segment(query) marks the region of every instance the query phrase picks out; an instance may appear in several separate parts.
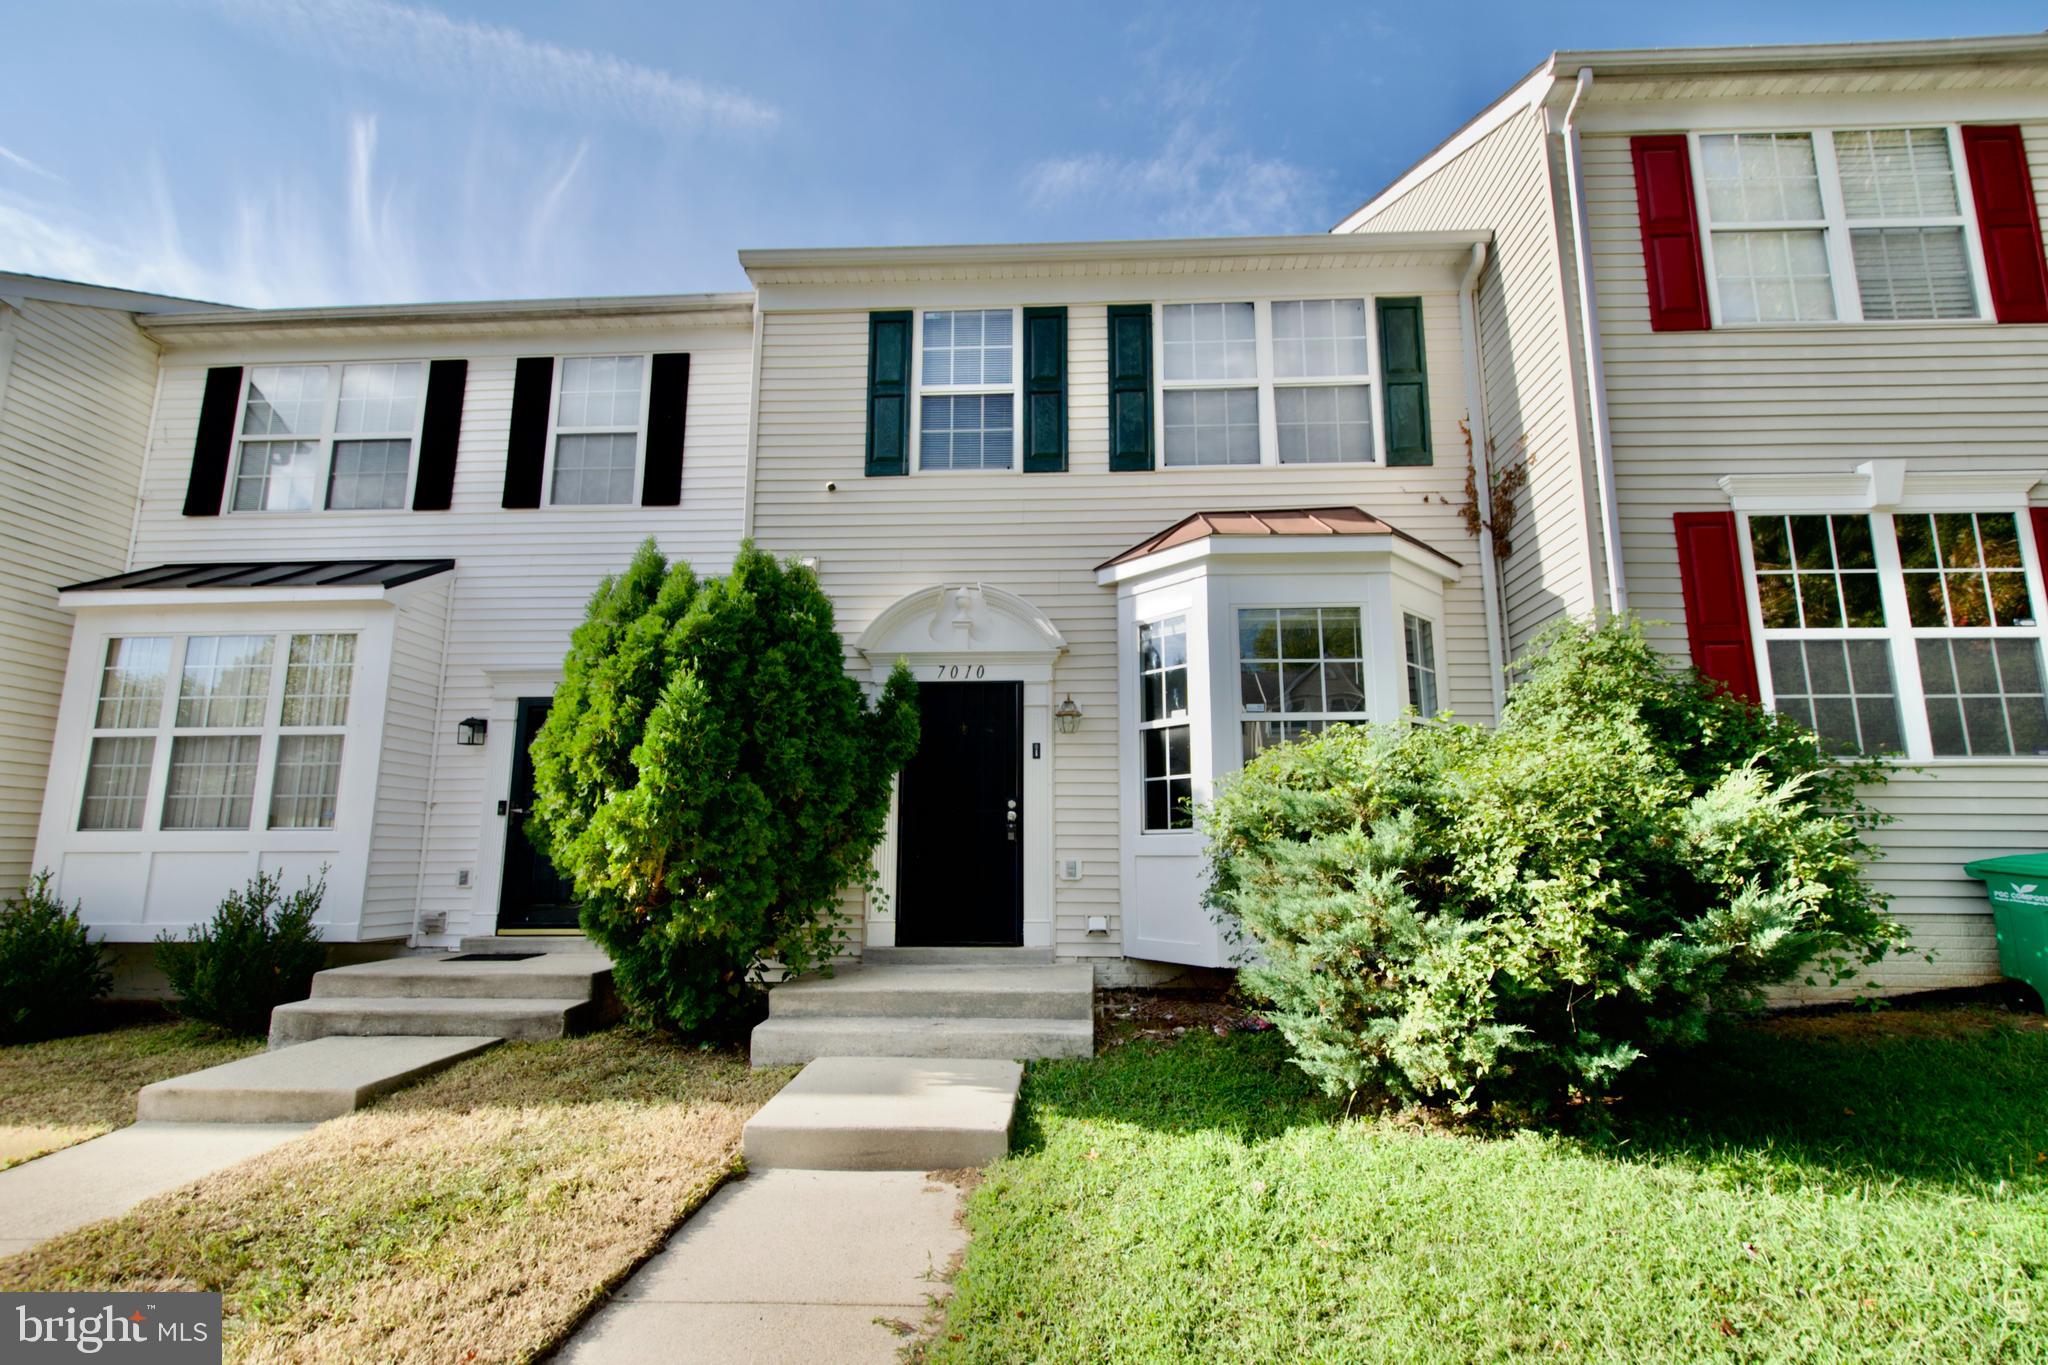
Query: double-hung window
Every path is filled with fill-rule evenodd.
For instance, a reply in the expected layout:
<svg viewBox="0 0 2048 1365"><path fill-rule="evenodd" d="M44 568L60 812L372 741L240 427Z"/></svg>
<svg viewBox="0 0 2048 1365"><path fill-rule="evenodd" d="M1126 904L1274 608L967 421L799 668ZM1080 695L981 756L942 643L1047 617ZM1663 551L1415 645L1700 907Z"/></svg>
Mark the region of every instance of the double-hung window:
<svg viewBox="0 0 2048 1365"><path fill-rule="evenodd" d="M272 829L325 829L334 827L355 660L356 635L346 632L265 634L116 637L109 640L100 675L78 824L81 831L141 830L153 797L161 796L157 825L167 831L248 830L257 816L262 774L270 771L265 827Z"/></svg>
<svg viewBox="0 0 2048 1365"><path fill-rule="evenodd" d="M1437 664L1435 654L1433 622L1425 618L1407 612L1404 616L1404 642L1409 704L1419 716L1426 719L1436 717L1440 711Z"/></svg>
<svg viewBox="0 0 2048 1365"><path fill-rule="evenodd" d="M1374 459L1372 394L1373 345L1364 298L1159 304L1160 399L1163 463L1168 467L1353 462Z"/></svg>
<svg viewBox="0 0 2048 1365"><path fill-rule="evenodd" d="M243 392L230 508L235 512L388 509L405 507L422 411L422 362L379 362L330 365L274 365L249 367Z"/></svg>
<svg viewBox="0 0 2048 1365"><path fill-rule="evenodd" d="M1248 608L1237 611L1243 753L1246 760L1270 745L1298 739L1339 722L1359 722L1365 710L1361 615L1357 607L1312 607L1304 608Z"/></svg>
<svg viewBox="0 0 2048 1365"><path fill-rule="evenodd" d="M1141 829L1147 833L1185 830L1193 828L1191 733L1189 710L1187 624L1184 616L1139 625L1139 657L1141 777Z"/></svg>
<svg viewBox="0 0 2048 1365"><path fill-rule="evenodd" d="M633 505L637 500L641 476L642 435L646 413L645 355L565 356L557 368L547 475L550 505Z"/></svg>
<svg viewBox="0 0 2048 1365"><path fill-rule="evenodd" d="M1717 324L1969 319L1981 316L1978 251L1960 180L1960 135L1953 126L1696 134L1698 172Z"/></svg>
<svg viewBox="0 0 2048 1365"><path fill-rule="evenodd" d="M1833 752L1938 757L2034 756L2048 753L2048 695L2044 695L2037 581L2022 542L2020 518L2013 512L1902 512L1847 515L1750 515L1745 520L1755 618L1761 631L1764 677L1773 709L1807 723Z"/></svg>
<svg viewBox="0 0 2048 1365"><path fill-rule="evenodd" d="M1010 470L1017 466L1018 357L1019 311L1009 308L985 309L927 310L919 314L917 346L917 469L921 471Z"/></svg>

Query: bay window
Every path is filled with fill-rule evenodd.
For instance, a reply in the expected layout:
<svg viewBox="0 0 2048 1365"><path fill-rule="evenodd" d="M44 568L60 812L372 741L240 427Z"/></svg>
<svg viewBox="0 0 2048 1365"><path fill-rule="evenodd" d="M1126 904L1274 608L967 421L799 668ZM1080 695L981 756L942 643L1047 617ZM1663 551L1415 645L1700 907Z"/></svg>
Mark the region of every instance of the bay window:
<svg viewBox="0 0 2048 1365"><path fill-rule="evenodd" d="M235 512L391 509L405 506L421 418L424 364L417 362L250 366L242 397L230 507Z"/></svg>
<svg viewBox="0 0 2048 1365"><path fill-rule="evenodd" d="M1744 518L1753 611L1760 634L1764 687L1773 710L1799 718L1834 752L1926 757L1996 757L2048 755L2048 705L2041 668L2042 630L2036 612L2039 583L2014 512L1906 512L1847 515L1751 515Z"/></svg>
<svg viewBox="0 0 2048 1365"><path fill-rule="evenodd" d="M1142 757L1141 784L1141 830L1151 833L1193 828L1191 738L1186 617L1140 624L1138 672L1141 703L1139 738Z"/></svg>
<svg viewBox="0 0 2048 1365"><path fill-rule="evenodd" d="M1361 721L1365 711L1362 636L1358 607L1246 608L1237 611L1240 706L1244 758L1248 759L1265 748L1323 730L1331 723Z"/></svg>
<svg viewBox="0 0 2048 1365"><path fill-rule="evenodd" d="M1962 161L1958 132L1953 126L1880 129L1808 130L1695 134L1704 241L1718 324L1971 319L1982 315L1974 228L1966 214L1957 168Z"/></svg>
<svg viewBox="0 0 2048 1365"><path fill-rule="evenodd" d="M353 683L356 635L349 633L266 633L114 637L107 644L92 725L78 828L87 831L141 830L153 796L160 796L158 827L166 831L248 830L258 808L259 778L269 765L268 829L326 829L334 826L343 744Z"/></svg>
<svg viewBox="0 0 2048 1365"><path fill-rule="evenodd" d="M1435 653L1433 623L1426 618L1405 612L1403 619L1403 630L1409 706L1422 718L1432 718L1440 713L1438 674Z"/></svg>

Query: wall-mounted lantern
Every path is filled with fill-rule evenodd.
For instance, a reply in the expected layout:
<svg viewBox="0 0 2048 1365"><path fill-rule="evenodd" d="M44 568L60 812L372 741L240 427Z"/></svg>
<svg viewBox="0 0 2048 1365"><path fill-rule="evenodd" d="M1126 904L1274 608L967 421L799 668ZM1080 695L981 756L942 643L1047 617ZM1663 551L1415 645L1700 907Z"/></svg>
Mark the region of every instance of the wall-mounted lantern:
<svg viewBox="0 0 2048 1365"><path fill-rule="evenodd" d="M1083 712L1069 693L1054 711L1053 715L1059 732L1063 734L1071 734L1077 732L1083 718Z"/></svg>
<svg viewBox="0 0 2048 1365"><path fill-rule="evenodd" d="M463 746L480 746L485 744L488 727L488 719L480 717L470 717L459 722L457 728L457 743Z"/></svg>

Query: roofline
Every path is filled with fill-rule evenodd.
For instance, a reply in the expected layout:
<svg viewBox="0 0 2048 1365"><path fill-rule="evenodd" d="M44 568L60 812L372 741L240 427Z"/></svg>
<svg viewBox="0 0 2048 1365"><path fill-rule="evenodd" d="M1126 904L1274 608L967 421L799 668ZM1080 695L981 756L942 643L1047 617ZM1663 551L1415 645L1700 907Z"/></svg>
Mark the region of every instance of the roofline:
<svg viewBox="0 0 2048 1365"><path fill-rule="evenodd" d="M1332 234L1350 234L1432 175L1448 161L1525 109L1543 106L1559 98L1581 69L1591 69L1596 76L1700 74L2013 63L2048 60L2048 34L2017 34L1958 38L1851 43L1557 51L1330 229Z"/></svg>
<svg viewBox="0 0 2048 1365"><path fill-rule="evenodd" d="M739 252L740 264L751 274L758 269L857 267L880 268L909 265L995 265L1213 257L1249 257L1352 254L1362 250L1377 253L1423 250L1458 250L1490 239L1488 232L1436 231L1382 235L1365 242L1331 238L1329 234L952 245L751 249Z"/></svg>
<svg viewBox="0 0 2048 1365"><path fill-rule="evenodd" d="M273 309L221 309L150 317L143 326L153 334L180 335L224 328L240 331L319 326L418 324L426 326L463 324L506 320L541 321L722 312L737 309L752 310L756 298L751 291L676 295L602 296L529 300L475 301Z"/></svg>
<svg viewBox="0 0 2048 1365"><path fill-rule="evenodd" d="M232 305L20 272L0 271L0 298L15 297L92 307L104 307L139 314L164 314L233 309Z"/></svg>

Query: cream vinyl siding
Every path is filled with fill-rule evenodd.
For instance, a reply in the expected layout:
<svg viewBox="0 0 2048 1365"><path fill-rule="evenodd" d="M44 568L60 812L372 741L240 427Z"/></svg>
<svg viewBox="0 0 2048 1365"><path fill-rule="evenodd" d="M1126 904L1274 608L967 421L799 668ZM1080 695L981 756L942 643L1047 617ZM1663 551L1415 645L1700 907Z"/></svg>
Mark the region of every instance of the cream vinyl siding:
<svg viewBox="0 0 2048 1365"><path fill-rule="evenodd" d="M158 349L125 312L31 299L0 303L0 509L0 715L0 897L14 893L28 877L71 634L71 616L56 605L56 588L124 569L156 377Z"/></svg>
<svg viewBox="0 0 2048 1365"><path fill-rule="evenodd" d="M432 579L404 600L395 622L378 781L360 932L363 940L402 939L413 933L429 823L450 589L444 580Z"/></svg>
<svg viewBox="0 0 2048 1365"><path fill-rule="evenodd" d="M1565 311L1572 283L1559 234L1564 218L1545 168L1549 153L1539 111L1524 109L1377 213L1356 231L1367 233L1452 229L1492 230L1493 250L1479 285L1477 315L1491 464L1495 472L1525 460L1530 481L1518 501L1512 553L1499 565L1511 654L1557 615L1588 615L1597 602L1593 498L1574 399L1575 353Z"/></svg>
<svg viewBox="0 0 2048 1365"><path fill-rule="evenodd" d="M815 556L842 635L851 641L885 608L910 592L936 584L978 580L1024 596L1051 619L1069 643L1054 668L1052 696L1071 695L1086 717L1075 735L1052 735L1052 857L1083 860L1081 881L1053 880L1053 948L1061 958L1095 958L1117 980L1121 955L1116 594L1096 582L1094 566L1196 510L1359 505L1451 556L1466 570L1447 590L1439 644L1445 705L1476 722L1492 716L1476 547L1462 524L1464 386L1456 298L1446 292L1423 295L1435 466L1394 468L1333 465L1159 469L1143 474L1108 470L1106 309L1100 305L1070 305L1068 325L1070 445L1068 473L927 475L864 478L867 311L767 312L763 319L753 535L777 554ZM1018 300L1014 281L990 284L990 307ZM1088 938L1086 919L1108 916L1109 936ZM1301 298L1329 292L1311 278L1289 288ZM849 906L852 933L861 933L859 906ZM1131 297L1146 298L1145 281L1132 281Z"/></svg>
<svg viewBox="0 0 2048 1365"><path fill-rule="evenodd" d="M1726 474L1847 470L1866 459L1903 458L1916 473L1942 468L2048 470L2048 327L1967 323L1851 324L1730 328L1698 333L1652 333L1649 322L1629 138L1589 134L1583 139L1591 242L1605 347L1621 530L1631 604L1674 655L1688 652L1671 514L1728 506L1717 480ZM1875 803L1899 819L1875 835L1885 855L1873 872L1922 947L1940 950L1934 964L1908 957L1874 974L1890 989L1923 989L1979 982L1996 976L1995 946L1984 891L1959 870L1971 857L2048 848L2048 763L2019 760L1967 762L1932 760L1893 781ZM2048 127L2029 126L2026 137L2037 194L2048 182Z"/></svg>
<svg viewBox="0 0 2048 1365"><path fill-rule="evenodd" d="M505 794L506 774L486 767L487 749L455 744L460 719L493 714L492 672L555 676L590 596L604 576L623 569L641 540L653 535L664 551L712 574L728 569L739 542L743 511L753 333L748 327L722 326L643 333L539 335L514 341L439 337L382 340L376 351L304 341L270 349L254 346L169 357L143 485L143 504L132 561L137 565L215 559L453 558L458 564L446 593L445 672L437 639L429 677L429 640L402 625L393 680L393 722L423 746L409 751L393 729L386 753L404 771L383 784L396 806L382 806L366 918L402 934L410 929L416 885L420 912L446 914L446 934L421 940L433 944L492 930L498 906L478 903L479 837ZM277 361L468 356L469 366L451 510L237 514L192 518L181 515L206 366ZM500 506L515 362L520 355L688 351L691 357L681 506L669 508L575 507L508 510ZM403 826L415 808L425 812L422 853L408 852L423 836ZM420 707L434 707L431 725L419 725Z"/></svg>

